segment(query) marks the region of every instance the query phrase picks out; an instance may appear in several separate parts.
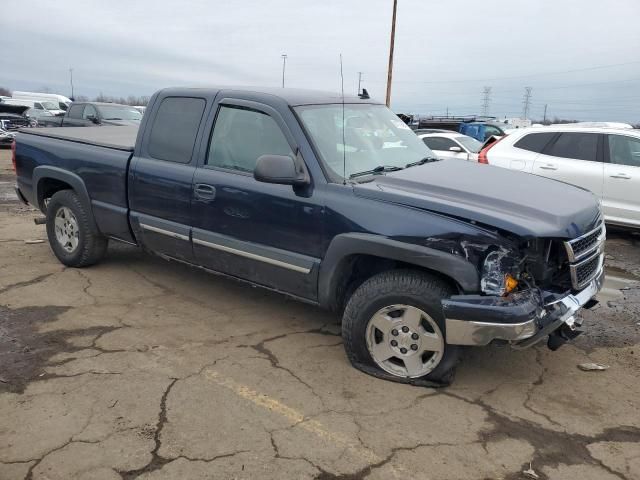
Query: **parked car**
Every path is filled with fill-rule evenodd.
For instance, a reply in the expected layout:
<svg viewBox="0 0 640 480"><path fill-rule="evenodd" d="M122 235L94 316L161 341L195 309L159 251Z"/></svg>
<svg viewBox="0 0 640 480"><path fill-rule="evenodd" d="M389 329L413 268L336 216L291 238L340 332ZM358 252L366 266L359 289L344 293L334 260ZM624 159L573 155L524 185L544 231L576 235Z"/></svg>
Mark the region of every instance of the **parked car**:
<svg viewBox="0 0 640 480"><path fill-rule="evenodd" d="M15 132L10 132L0 128L0 146L10 146L12 143L15 137Z"/></svg>
<svg viewBox="0 0 640 480"><path fill-rule="evenodd" d="M506 133L514 128L510 125L505 123L495 122L462 122L458 128L458 132L474 138L483 143L492 136L504 136Z"/></svg>
<svg viewBox="0 0 640 480"><path fill-rule="evenodd" d="M24 114L31 122L31 126L35 127L40 125L40 122L43 122L55 116L48 111L32 108L27 109Z"/></svg>
<svg viewBox="0 0 640 480"><path fill-rule="evenodd" d="M63 112L67 110L69 105L72 103L71 99L65 96L57 94L47 93L34 92L18 91L12 91L12 98L17 99L21 99L33 101L43 101L52 102L57 105L57 109Z"/></svg>
<svg viewBox="0 0 640 480"><path fill-rule="evenodd" d="M495 117L469 116L453 117L455 116L444 116L420 117L408 115L402 115L416 133L436 133L439 131L454 131L471 137L483 143L492 136L501 136L505 135L505 131L513 128L513 126L496 120Z"/></svg>
<svg viewBox="0 0 640 480"><path fill-rule="evenodd" d="M4 99L2 103L7 105L26 106L33 109L46 111L54 115L61 115L65 112L59 108L58 104L50 101L37 101L26 99L21 99L11 98L9 99Z"/></svg>
<svg viewBox="0 0 640 480"><path fill-rule="evenodd" d="M524 349L545 339L553 350L579 333L577 310L594 306L593 296L602 288L605 233L597 199L590 192L527 174L454 159L440 160L388 107L373 100L312 91L280 89L164 89L153 95L140 127L31 129L17 134L14 155L18 197L45 212L48 238L55 257L68 267L87 267L103 258L109 239L137 245L156 254L276 291L341 314L345 352L354 366L372 375L403 382L434 385L450 382L461 346L501 343Z"/></svg>
<svg viewBox="0 0 640 480"><path fill-rule="evenodd" d="M73 102L63 117L44 118L39 121L39 124L44 126L71 127L81 127L101 125L139 125L143 115L132 106L111 103L89 102Z"/></svg>
<svg viewBox="0 0 640 480"><path fill-rule="evenodd" d="M4 103L0 103L0 128L7 131L17 130L19 128L30 126L30 121L24 114L29 108L28 106L18 105L8 105Z"/></svg>
<svg viewBox="0 0 640 480"><path fill-rule="evenodd" d="M483 150L480 154L479 162L543 176L588 189L601 199L606 223L630 227L640 227L640 134L638 130L595 127L552 126L541 128L532 128L520 130L511 134Z"/></svg>
<svg viewBox="0 0 640 480"><path fill-rule="evenodd" d="M429 148L436 153L439 158L460 158L458 159L478 161L478 153L481 149L483 144L475 139L468 136L450 132L444 133L430 133L418 135Z"/></svg>

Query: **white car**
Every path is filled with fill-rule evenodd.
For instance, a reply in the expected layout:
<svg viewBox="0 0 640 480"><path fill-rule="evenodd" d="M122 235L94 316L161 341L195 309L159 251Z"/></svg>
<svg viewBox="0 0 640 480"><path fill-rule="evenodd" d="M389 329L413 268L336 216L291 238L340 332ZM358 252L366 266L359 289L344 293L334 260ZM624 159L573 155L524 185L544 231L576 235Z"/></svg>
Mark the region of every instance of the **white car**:
<svg viewBox="0 0 640 480"><path fill-rule="evenodd" d="M504 137L481 151L478 162L526 172L562 181L590 190L601 199L606 223L624 226L640 227L640 131L624 128L549 126L551 127L523 129Z"/></svg>
<svg viewBox="0 0 640 480"><path fill-rule="evenodd" d="M479 152L482 147L482 143L471 137L455 132L440 132L436 133L417 134L425 144L440 158L457 158L466 160L477 161Z"/></svg>

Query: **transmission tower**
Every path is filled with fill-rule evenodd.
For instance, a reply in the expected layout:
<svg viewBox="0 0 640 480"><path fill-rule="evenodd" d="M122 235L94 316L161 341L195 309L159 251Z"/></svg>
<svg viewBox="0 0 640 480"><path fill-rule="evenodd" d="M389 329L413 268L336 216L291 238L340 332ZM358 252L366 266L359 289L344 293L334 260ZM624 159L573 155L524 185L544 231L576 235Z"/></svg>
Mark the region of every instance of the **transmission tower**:
<svg viewBox="0 0 640 480"><path fill-rule="evenodd" d="M523 118L526 120L528 117L530 109L531 103L532 91L532 87L525 87L525 91L523 99Z"/></svg>
<svg viewBox="0 0 640 480"><path fill-rule="evenodd" d="M482 115L488 116L487 115L489 114L489 110L491 99L492 87L488 86L483 87L482 98Z"/></svg>

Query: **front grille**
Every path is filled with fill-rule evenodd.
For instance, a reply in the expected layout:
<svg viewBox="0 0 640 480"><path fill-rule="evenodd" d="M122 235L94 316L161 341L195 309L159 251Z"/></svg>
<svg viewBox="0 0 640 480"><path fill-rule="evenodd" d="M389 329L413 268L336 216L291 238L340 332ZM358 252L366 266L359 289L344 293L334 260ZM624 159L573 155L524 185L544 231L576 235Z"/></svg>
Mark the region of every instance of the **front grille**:
<svg viewBox="0 0 640 480"><path fill-rule="evenodd" d="M593 230L575 239L565 242L565 246L567 253L570 262L574 262L583 258L595 251L604 240L604 238L606 231L603 223Z"/></svg>
<svg viewBox="0 0 640 480"><path fill-rule="evenodd" d="M579 290L583 288L600 273L603 267L604 254L603 251L606 233L604 222L595 229L575 239L564 242L569 262L569 266L572 286L575 290Z"/></svg>
<svg viewBox="0 0 640 480"><path fill-rule="evenodd" d="M20 128L29 126L29 121L26 119L6 119L0 121L2 127L6 130L16 130Z"/></svg>
<svg viewBox="0 0 640 480"><path fill-rule="evenodd" d="M587 285L598 273L602 267L603 254L598 251L598 252L590 257L576 264L570 266L572 284L576 289L580 289Z"/></svg>

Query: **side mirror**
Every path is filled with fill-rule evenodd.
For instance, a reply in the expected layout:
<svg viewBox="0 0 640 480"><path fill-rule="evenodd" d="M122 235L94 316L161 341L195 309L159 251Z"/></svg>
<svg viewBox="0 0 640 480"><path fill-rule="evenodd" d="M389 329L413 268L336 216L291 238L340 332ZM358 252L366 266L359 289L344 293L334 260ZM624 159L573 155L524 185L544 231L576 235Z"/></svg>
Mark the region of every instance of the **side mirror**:
<svg viewBox="0 0 640 480"><path fill-rule="evenodd" d="M462 152L462 148L458 146L454 146L449 148L449 151L453 152L460 153Z"/></svg>
<svg viewBox="0 0 640 480"><path fill-rule="evenodd" d="M258 158L256 164L254 171L254 178L258 181L268 183L290 185L304 185L310 183L309 175L299 153L297 159L288 156L276 155L263 155Z"/></svg>
<svg viewBox="0 0 640 480"><path fill-rule="evenodd" d="M98 118L96 116L91 115L86 117L88 118L87 119L91 121L91 122L95 124L99 124L100 122Z"/></svg>

